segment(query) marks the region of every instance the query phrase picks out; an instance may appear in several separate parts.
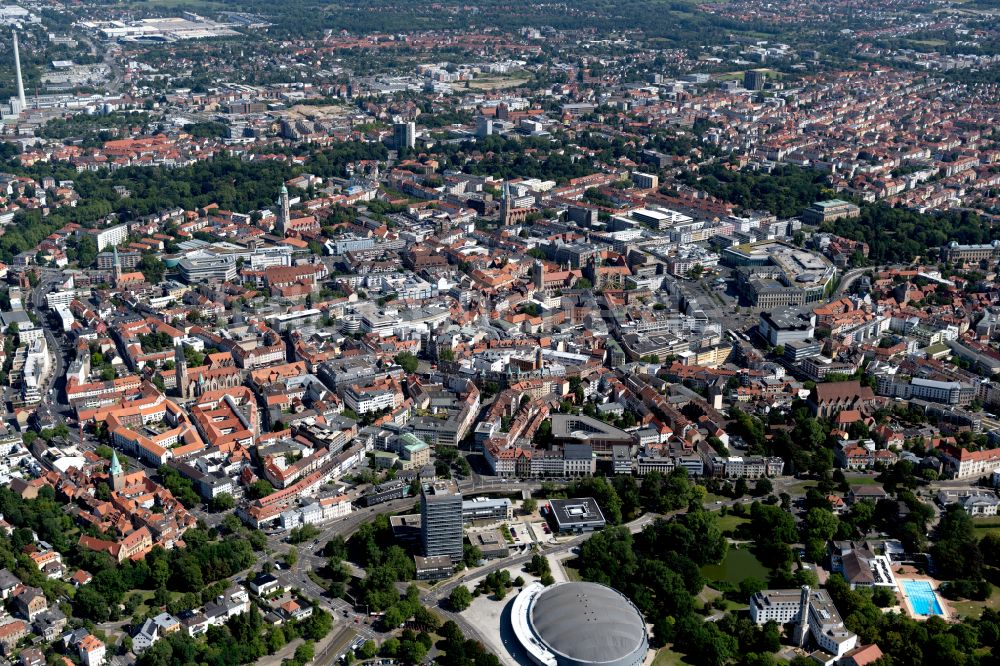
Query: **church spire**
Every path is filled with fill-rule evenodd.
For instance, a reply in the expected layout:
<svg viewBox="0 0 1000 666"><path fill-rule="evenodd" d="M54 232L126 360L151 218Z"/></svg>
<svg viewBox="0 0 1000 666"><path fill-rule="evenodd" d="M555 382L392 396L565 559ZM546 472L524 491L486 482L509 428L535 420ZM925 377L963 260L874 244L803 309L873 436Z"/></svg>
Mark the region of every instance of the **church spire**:
<svg viewBox="0 0 1000 666"><path fill-rule="evenodd" d="M119 255L117 244L113 248L113 279L116 284L120 281L123 273L121 259Z"/></svg>
<svg viewBox="0 0 1000 666"><path fill-rule="evenodd" d="M181 398L185 399L189 398L189 386L190 382L186 357L184 353L184 347L182 342L178 342L175 346L175 358L176 388Z"/></svg>
<svg viewBox="0 0 1000 666"><path fill-rule="evenodd" d="M509 182L505 180L501 193L500 214L500 225L503 227L510 226L511 222L511 206L512 206Z"/></svg>
<svg viewBox="0 0 1000 666"><path fill-rule="evenodd" d="M118 459L116 451L113 451L109 472L109 477L111 489L116 492L121 491L125 485L124 480L125 472Z"/></svg>

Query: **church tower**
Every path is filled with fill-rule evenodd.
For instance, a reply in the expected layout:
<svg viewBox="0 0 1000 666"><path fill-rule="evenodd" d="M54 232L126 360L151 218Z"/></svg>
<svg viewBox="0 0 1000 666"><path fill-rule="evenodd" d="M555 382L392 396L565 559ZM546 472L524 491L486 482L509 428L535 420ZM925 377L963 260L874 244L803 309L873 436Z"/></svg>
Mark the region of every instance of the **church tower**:
<svg viewBox="0 0 1000 666"><path fill-rule="evenodd" d="M278 200L279 208L275 230L276 234L283 237L286 236L289 230L290 212L289 195L286 185L282 184L280 191Z"/></svg>
<svg viewBox="0 0 1000 666"><path fill-rule="evenodd" d="M500 227L506 227L511 225L512 217L511 213L512 209L511 194L509 183L505 181L502 190L500 206Z"/></svg>
<svg viewBox="0 0 1000 666"><path fill-rule="evenodd" d="M113 282L117 285L120 281L123 273L121 259L119 255L117 244L113 248Z"/></svg>
<svg viewBox="0 0 1000 666"><path fill-rule="evenodd" d="M190 382L186 358L184 354L183 343L179 343L175 345L175 359L176 387L181 398L189 398L189 386Z"/></svg>
<svg viewBox="0 0 1000 666"><path fill-rule="evenodd" d="M112 491L119 492L124 488L125 482L125 473L122 467L115 451L113 451L112 457L109 470L109 478Z"/></svg>

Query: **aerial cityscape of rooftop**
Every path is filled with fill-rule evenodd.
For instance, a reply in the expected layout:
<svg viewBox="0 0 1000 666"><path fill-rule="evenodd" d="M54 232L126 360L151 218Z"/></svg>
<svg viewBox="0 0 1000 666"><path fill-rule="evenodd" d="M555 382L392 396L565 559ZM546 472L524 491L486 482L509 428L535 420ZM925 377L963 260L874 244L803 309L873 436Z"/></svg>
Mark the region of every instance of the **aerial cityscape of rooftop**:
<svg viewBox="0 0 1000 666"><path fill-rule="evenodd" d="M629 2L346 0L0 0L0 666L991 666L1000 658L1000 454L1000 7L995 0L633 0Z"/></svg>

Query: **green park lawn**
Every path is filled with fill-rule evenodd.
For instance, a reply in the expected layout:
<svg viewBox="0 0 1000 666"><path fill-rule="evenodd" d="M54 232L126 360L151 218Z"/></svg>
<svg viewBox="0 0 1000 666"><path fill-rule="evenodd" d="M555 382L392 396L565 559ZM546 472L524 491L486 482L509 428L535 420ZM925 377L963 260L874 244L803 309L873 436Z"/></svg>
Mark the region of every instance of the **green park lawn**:
<svg viewBox="0 0 1000 666"><path fill-rule="evenodd" d="M793 496L804 495L808 489L817 487L817 481L806 480L804 481L800 481L787 487L786 492Z"/></svg>
<svg viewBox="0 0 1000 666"><path fill-rule="evenodd" d="M984 577L993 585L991 596L984 600L965 600L955 601L947 599L943 599L953 610L958 615L977 619L985 608L1000 610L1000 569L989 566L983 566ZM996 533L1000 533L1000 524L995 518L982 520L988 525L984 530L976 529L977 537L981 538L987 531Z"/></svg>
<svg viewBox="0 0 1000 666"><path fill-rule="evenodd" d="M583 580L579 569L579 562L578 558L570 558L568 559L562 560L561 564L568 580L576 582Z"/></svg>
<svg viewBox="0 0 1000 666"><path fill-rule="evenodd" d="M878 485L879 483L874 475L867 475L865 476L848 478L848 484L852 486L859 486Z"/></svg>
<svg viewBox="0 0 1000 666"><path fill-rule="evenodd" d="M1000 519L993 517L985 517L983 518L974 518L973 521L976 534L976 537L980 539L984 537L988 534L1000 534Z"/></svg>
<svg viewBox="0 0 1000 666"><path fill-rule="evenodd" d="M687 666L690 664L681 653L673 651L670 647L664 647L657 651L652 666Z"/></svg>
<svg viewBox="0 0 1000 666"><path fill-rule="evenodd" d="M740 526L749 522L748 518L729 513L729 514L717 517L717 526L724 532L735 532Z"/></svg>
<svg viewBox="0 0 1000 666"><path fill-rule="evenodd" d="M988 599L981 601L966 600L960 601L953 601L945 599L945 601L954 611L957 615L973 618L978 618L984 609L989 608L995 610L1000 610L1000 589L994 587L991 595Z"/></svg>

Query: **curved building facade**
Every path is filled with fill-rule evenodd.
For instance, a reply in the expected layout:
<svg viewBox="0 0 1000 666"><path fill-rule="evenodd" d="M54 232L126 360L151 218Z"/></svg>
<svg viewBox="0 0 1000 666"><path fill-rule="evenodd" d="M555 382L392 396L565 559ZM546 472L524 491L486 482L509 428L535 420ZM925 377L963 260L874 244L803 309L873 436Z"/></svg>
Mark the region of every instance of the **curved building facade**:
<svg viewBox="0 0 1000 666"><path fill-rule="evenodd" d="M645 621L637 608L621 593L611 588L594 583L580 582L562 583L546 587L537 582L526 586L513 603L511 617L514 633L533 662L539 666L641 666L648 649L648 638Z"/></svg>

